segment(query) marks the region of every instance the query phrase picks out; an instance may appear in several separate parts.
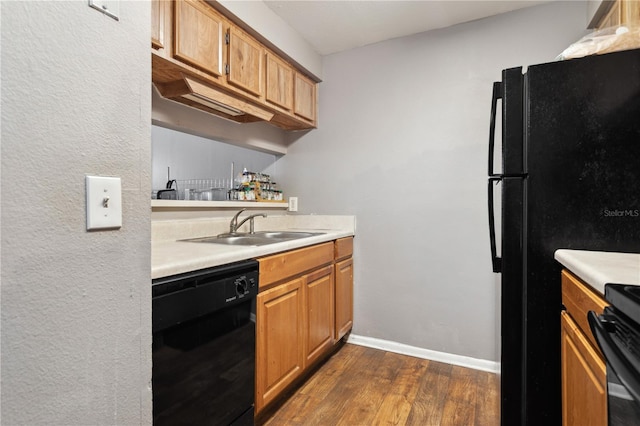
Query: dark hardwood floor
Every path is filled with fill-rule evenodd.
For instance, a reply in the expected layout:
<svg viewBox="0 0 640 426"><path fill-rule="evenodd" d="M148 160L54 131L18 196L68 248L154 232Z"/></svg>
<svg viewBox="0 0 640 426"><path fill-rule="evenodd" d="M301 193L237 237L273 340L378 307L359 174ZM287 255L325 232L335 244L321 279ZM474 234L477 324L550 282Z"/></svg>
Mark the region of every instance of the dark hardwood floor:
<svg viewBox="0 0 640 426"><path fill-rule="evenodd" d="M499 380L496 374L436 362L350 344L346 344L314 373L312 377L286 400L273 415L263 421L265 425L409 425L432 426L442 425L463 426L490 426L499 425Z"/></svg>

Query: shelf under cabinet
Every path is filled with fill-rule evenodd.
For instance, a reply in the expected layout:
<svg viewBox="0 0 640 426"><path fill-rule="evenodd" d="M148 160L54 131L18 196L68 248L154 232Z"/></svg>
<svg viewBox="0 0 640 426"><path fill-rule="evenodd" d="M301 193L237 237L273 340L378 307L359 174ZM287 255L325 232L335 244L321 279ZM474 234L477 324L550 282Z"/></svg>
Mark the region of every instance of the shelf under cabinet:
<svg viewBox="0 0 640 426"><path fill-rule="evenodd" d="M269 209L279 209L286 210L288 207L288 201L271 202L249 201L208 201L186 200L151 200L151 208L184 208L188 209L195 208L232 208L234 209L241 208L254 209L252 208Z"/></svg>

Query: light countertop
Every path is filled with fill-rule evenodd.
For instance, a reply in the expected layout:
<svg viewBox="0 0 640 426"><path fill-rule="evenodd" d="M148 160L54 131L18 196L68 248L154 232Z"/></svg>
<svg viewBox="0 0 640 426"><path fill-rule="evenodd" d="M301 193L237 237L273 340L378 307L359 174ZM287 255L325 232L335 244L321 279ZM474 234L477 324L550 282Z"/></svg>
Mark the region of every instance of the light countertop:
<svg viewBox="0 0 640 426"><path fill-rule="evenodd" d="M182 239L212 236L228 231L228 220L168 221L152 222L152 279L159 278L263 256L355 235L355 218L351 216L309 216L286 216L270 218L263 221L256 221L256 231L267 230L287 230L316 232L323 233L319 235L260 246L235 246L211 243L204 243L181 241Z"/></svg>
<svg viewBox="0 0 640 426"><path fill-rule="evenodd" d="M554 253L555 259L573 273L602 294L604 294L604 286L609 283L614 284L640 285L640 253L624 253L580 250L560 249Z"/></svg>

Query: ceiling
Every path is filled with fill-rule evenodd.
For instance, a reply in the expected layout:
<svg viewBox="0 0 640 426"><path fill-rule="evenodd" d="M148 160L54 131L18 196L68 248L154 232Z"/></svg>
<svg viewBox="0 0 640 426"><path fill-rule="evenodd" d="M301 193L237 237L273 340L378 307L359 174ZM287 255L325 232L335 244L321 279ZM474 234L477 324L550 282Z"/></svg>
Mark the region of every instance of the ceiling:
<svg viewBox="0 0 640 426"><path fill-rule="evenodd" d="M400 0L376 1L364 0L297 0L264 0L265 4L302 36L319 54L326 55L390 39L454 25L552 1L548 0L527 1L523 0L501 0L495 1L473 0L418 0L410 1Z"/></svg>

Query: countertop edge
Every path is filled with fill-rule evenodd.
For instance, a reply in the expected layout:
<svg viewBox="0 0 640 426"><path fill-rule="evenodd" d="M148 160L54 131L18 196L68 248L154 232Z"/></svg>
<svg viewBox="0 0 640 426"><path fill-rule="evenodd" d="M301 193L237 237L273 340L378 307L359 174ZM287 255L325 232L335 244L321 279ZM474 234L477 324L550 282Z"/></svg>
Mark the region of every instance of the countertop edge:
<svg viewBox="0 0 640 426"><path fill-rule="evenodd" d="M557 249L554 254L554 258L561 264L604 296L605 285L613 283L640 286L640 254L566 249Z"/></svg>
<svg viewBox="0 0 640 426"><path fill-rule="evenodd" d="M339 230L295 229L299 231L324 232L320 235L261 246L229 246L214 244L198 243L179 241L167 241L152 243L152 259L151 278L156 279L240 261L269 255L331 241L341 238L355 236L354 230ZM154 259L154 255L158 258L163 260ZM175 252L175 256L170 255Z"/></svg>

